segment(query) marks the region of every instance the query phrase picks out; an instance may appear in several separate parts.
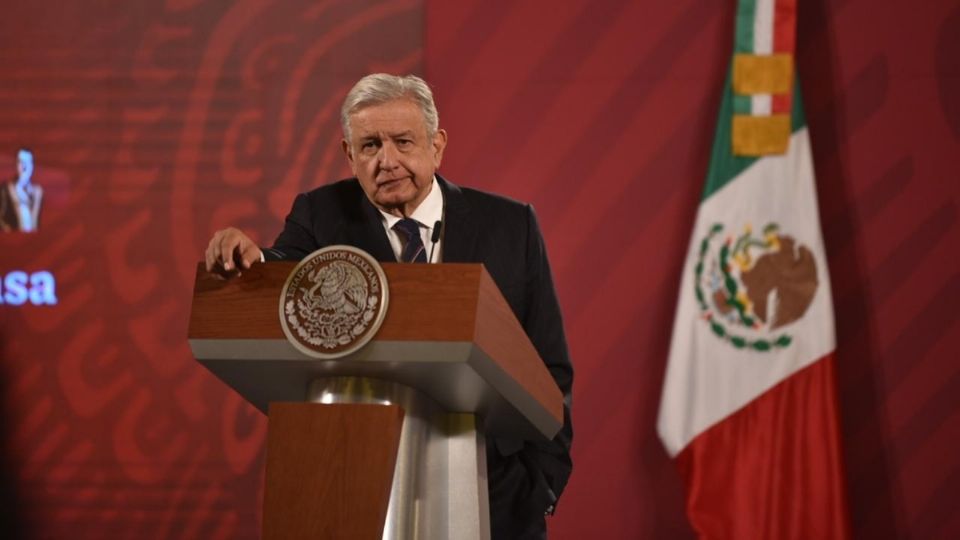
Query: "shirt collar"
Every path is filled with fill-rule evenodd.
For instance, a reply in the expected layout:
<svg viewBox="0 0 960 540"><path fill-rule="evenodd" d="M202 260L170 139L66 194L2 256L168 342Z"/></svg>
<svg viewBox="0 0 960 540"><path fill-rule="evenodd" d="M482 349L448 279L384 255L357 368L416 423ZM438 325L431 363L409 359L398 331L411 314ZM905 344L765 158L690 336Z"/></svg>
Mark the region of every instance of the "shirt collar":
<svg viewBox="0 0 960 540"><path fill-rule="evenodd" d="M443 196L436 177L434 175L431 186L430 191L426 197L409 217L417 221L420 225L428 228L432 228L436 222L442 220L443 206ZM378 208L379 213L385 221L388 228L392 228L401 218L389 213L383 211Z"/></svg>

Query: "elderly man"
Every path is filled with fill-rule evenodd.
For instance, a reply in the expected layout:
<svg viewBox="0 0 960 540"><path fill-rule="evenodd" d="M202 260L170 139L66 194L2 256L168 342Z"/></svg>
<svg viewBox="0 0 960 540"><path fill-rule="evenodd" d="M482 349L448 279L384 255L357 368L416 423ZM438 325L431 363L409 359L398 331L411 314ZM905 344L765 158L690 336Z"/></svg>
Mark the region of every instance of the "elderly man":
<svg viewBox="0 0 960 540"><path fill-rule="evenodd" d="M32 152L26 149L19 149L17 156L17 178L0 188L0 230L9 231L35 232L39 225L39 218L43 191L40 186L31 182L34 169L34 158Z"/></svg>
<svg viewBox="0 0 960 540"><path fill-rule="evenodd" d="M487 442L488 478L492 537L497 538L539 538L545 536L545 514L551 513L571 471L570 447L572 438L569 405L573 374L545 248L532 207L514 200L455 185L437 174L447 142L447 133L438 127L438 115L429 86L419 77L376 74L362 78L349 92L342 107L343 150L355 176L296 196L283 230L271 248L261 249L237 228L216 231L206 251L207 270L239 271L260 260L299 260L315 250L337 243L360 247L382 262L483 262L510 305L565 396L565 424L553 441L540 443L490 438Z"/></svg>

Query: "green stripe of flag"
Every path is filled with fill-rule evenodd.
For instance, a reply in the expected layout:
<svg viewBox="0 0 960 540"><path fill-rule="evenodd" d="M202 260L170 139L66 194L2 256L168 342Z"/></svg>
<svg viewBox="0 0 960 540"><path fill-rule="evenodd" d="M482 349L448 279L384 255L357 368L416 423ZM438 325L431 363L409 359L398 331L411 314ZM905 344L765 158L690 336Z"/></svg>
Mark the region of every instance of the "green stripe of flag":
<svg viewBox="0 0 960 540"><path fill-rule="evenodd" d="M752 100L750 95L734 94L732 98L733 100L733 114L752 114Z"/></svg>
<svg viewBox="0 0 960 540"><path fill-rule="evenodd" d="M754 53L754 27L756 0L740 0L737 7L735 29L735 42L734 53Z"/></svg>
<svg viewBox="0 0 960 540"><path fill-rule="evenodd" d="M754 157L735 156L732 152L731 134L732 128L732 117L735 112L734 98L731 81L732 73L732 62L726 80L717 123L709 168L701 201L705 200L737 176L758 159ZM795 73L794 80L794 88L792 98L791 123L792 132L796 132L806 126L802 103L799 81Z"/></svg>

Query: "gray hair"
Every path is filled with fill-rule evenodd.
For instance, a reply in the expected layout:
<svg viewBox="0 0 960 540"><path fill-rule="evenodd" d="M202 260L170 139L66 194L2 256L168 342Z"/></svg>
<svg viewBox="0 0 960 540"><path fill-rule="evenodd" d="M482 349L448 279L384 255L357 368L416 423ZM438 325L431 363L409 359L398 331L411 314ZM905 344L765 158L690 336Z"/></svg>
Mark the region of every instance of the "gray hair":
<svg viewBox="0 0 960 540"><path fill-rule="evenodd" d="M398 99L406 98L414 102L420 109L426 125L427 134L431 139L437 132L439 125L438 114L431 90L424 80L414 75L399 76L381 73L367 75L360 79L347 94L341 109L341 124L344 135L349 141L351 135L350 128L350 115L366 107L381 104Z"/></svg>

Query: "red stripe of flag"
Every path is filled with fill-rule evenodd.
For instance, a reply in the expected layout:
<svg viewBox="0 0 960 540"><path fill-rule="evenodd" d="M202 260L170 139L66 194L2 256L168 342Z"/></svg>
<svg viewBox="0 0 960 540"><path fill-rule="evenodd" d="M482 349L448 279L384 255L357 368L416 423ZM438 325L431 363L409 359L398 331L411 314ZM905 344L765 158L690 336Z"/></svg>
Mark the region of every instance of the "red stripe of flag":
<svg viewBox="0 0 960 540"><path fill-rule="evenodd" d="M787 53L793 55L795 51L796 21L796 0L776 0L774 8L773 52L778 53Z"/></svg>
<svg viewBox="0 0 960 540"><path fill-rule="evenodd" d="M796 0L776 0L774 8L773 52L790 54L795 57L796 23ZM785 94L772 96L771 109L772 114L789 114L792 106L792 92Z"/></svg>
<svg viewBox="0 0 960 540"><path fill-rule="evenodd" d="M702 539L841 539L849 537L840 438L838 402L835 389L834 357L831 353L790 376L741 409L697 436L675 459L688 489L687 512L692 525Z"/></svg>

